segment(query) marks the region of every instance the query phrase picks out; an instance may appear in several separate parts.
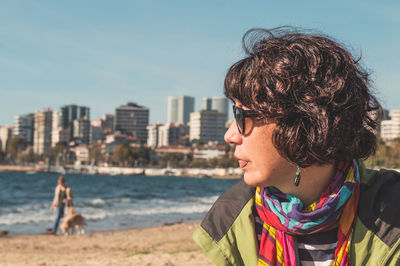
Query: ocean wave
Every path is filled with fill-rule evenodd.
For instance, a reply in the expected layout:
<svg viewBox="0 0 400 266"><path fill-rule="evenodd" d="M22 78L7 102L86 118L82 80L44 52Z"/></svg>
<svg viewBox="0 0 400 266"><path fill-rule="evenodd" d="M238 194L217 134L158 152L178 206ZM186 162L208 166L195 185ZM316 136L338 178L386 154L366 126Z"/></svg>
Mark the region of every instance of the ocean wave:
<svg viewBox="0 0 400 266"><path fill-rule="evenodd" d="M100 198L97 198L92 200L86 201L85 201L79 204L81 206L88 206L92 207L99 208L103 207L107 205L106 201Z"/></svg>
<svg viewBox="0 0 400 266"><path fill-rule="evenodd" d="M129 198L117 198L104 200L99 198L82 202L76 205L75 208L78 213L82 214L84 218L90 221L96 221L114 217L119 217L128 216L126 217L142 216L172 214L193 214L206 213L211 207L217 198L217 196L209 196L207 197L194 197L182 201L174 200L160 199L133 201ZM52 222L55 218L55 212L50 211L48 204L37 203L35 204L27 204L14 208L3 209L0 218L0 225L26 224L31 223Z"/></svg>
<svg viewBox="0 0 400 266"><path fill-rule="evenodd" d="M196 202L208 204L212 204L217 200L219 196L209 196L207 197L195 197L191 199L192 202Z"/></svg>
<svg viewBox="0 0 400 266"><path fill-rule="evenodd" d="M125 204L132 203L133 200L130 198L125 197L123 198L116 198L108 200L112 203L115 203L120 204L118 203Z"/></svg>
<svg viewBox="0 0 400 266"><path fill-rule="evenodd" d="M0 225L6 225L23 224L32 223L49 222L54 221L55 217L55 213L54 213L48 209L43 209L41 210L33 211L29 211L22 213L10 213L3 215L0 216Z"/></svg>
<svg viewBox="0 0 400 266"><path fill-rule="evenodd" d="M98 212L94 212L89 210L82 210L81 214L82 214L85 219L93 221L100 220L111 217L124 216L145 216L152 215L175 214L187 214L206 213L210 209L211 205L190 205L186 206L176 206L164 208L163 207L151 208L136 209L116 210L99 210Z"/></svg>

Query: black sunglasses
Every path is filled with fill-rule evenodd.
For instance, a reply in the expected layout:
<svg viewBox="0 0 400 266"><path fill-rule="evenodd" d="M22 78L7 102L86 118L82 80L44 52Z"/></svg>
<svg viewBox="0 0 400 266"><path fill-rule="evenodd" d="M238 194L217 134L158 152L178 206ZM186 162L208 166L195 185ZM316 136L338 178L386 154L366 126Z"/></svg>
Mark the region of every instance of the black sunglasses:
<svg viewBox="0 0 400 266"><path fill-rule="evenodd" d="M243 110L242 108L238 107L235 105L233 105L233 110L234 116L237 126L238 130L241 135L244 135L246 131L245 130L245 118L248 117L256 117L260 115L255 111L251 110Z"/></svg>

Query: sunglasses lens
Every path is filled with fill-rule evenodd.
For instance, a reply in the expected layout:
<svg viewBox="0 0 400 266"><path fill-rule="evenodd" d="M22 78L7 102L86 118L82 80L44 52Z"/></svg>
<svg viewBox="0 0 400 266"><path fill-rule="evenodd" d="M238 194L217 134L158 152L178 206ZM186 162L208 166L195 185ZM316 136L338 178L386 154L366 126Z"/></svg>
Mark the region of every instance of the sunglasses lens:
<svg viewBox="0 0 400 266"><path fill-rule="evenodd" d="M233 111L234 109L234 115L237 126L240 134L243 134L243 118L244 120L242 109L235 106L234 105Z"/></svg>

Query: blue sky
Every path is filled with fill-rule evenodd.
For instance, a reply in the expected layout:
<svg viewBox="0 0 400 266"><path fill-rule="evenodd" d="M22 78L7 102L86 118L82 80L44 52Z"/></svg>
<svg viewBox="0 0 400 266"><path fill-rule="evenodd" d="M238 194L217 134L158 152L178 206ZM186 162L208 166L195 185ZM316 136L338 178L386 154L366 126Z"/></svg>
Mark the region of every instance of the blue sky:
<svg viewBox="0 0 400 266"><path fill-rule="evenodd" d="M60 106L72 103L91 107L91 119L96 119L105 113L114 113L116 107L130 101L150 107L150 123L166 121L167 96L190 95L196 98L196 110L200 108L202 98L223 94L224 75L231 64L243 57L241 46L241 36L249 29L255 27L270 28L283 25L291 25L326 33L347 46L355 55L362 54L362 63L372 74L377 94L383 106L389 109L400 108L400 4L395 1L321 1L312 0L304 1L221 1L102 1L98 0L74 1L26 1L0 0L0 125L12 124L14 116L49 107L58 110Z"/></svg>

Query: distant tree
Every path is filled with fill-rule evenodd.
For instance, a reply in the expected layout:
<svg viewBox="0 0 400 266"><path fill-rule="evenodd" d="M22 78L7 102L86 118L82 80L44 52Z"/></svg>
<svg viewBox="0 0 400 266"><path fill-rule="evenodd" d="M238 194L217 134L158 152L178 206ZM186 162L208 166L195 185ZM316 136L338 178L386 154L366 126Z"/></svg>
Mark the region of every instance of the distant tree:
<svg viewBox="0 0 400 266"><path fill-rule="evenodd" d="M52 147L50 154L51 161L57 161L61 164L65 164L64 163L68 154L69 150L66 144L60 143L59 143L55 145L57 146Z"/></svg>
<svg viewBox="0 0 400 266"><path fill-rule="evenodd" d="M393 142L398 143L400 143L400 138L395 138L393 141Z"/></svg>
<svg viewBox="0 0 400 266"><path fill-rule="evenodd" d="M227 143L225 145L225 155L228 155L231 150L231 145Z"/></svg>
<svg viewBox="0 0 400 266"><path fill-rule="evenodd" d="M144 147L136 148L131 147L128 143L124 143L117 146L116 147L113 154L111 158L112 163L119 164L117 165L126 167L129 166L131 167L144 166L149 164L150 160L150 155L151 149L149 148Z"/></svg>
<svg viewBox="0 0 400 266"><path fill-rule="evenodd" d="M21 154L20 158L23 163L35 163L39 161L39 156L34 153L32 149L29 149L28 151L22 154Z"/></svg>
<svg viewBox="0 0 400 266"><path fill-rule="evenodd" d="M186 155L186 159L189 163L190 162L193 160L193 153L191 152Z"/></svg>
<svg viewBox="0 0 400 266"><path fill-rule="evenodd" d="M233 157L226 157L224 156L219 158L219 162L218 166L222 168L230 168L230 167L234 168L238 167L238 163L236 159Z"/></svg>
<svg viewBox="0 0 400 266"><path fill-rule="evenodd" d="M207 160L203 159L193 159L193 161L191 163L190 167L197 168L208 168L208 165Z"/></svg>
<svg viewBox="0 0 400 266"><path fill-rule="evenodd" d="M201 139L197 140L195 140L195 143L194 141L196 147L200 147L204 145L206 143Z"/></svg>
<svg viewBox="0 0 400 266"><path fill-rule="evenodd" d="M94 162L95 165L98 165L99 162L104 161L104 155L102 153L101 147L96 146L94 147L90 147L89 150L89 160Z"/></svg>
<svg viewBox="0 0 400 266"><path fill-rule="evenodd" d="M117 145L112 156L112 161L116 163L120 166L127 166L132 163L132 149L129 145L128 143Z"/></svg>
<svg viewBox="0 0 400 266"><path fill-rule="evenodd" d="M400 140L396 139L392 141L386 143L381 139L377 137L377 148L375 154L370 156L365 162L366 166L374 168L374 167L379 168L383 167L390 168L400 168Z"/></svg>
<svg viewBox="0 0 400 266"><path fill-rule="evenodd" d="M141 147L138 149L133 150L133 154L137 161L140 166L147 165L150 161L150 156L151 148Z"/></svg>
<svg viewBox="0 0 400 266"><path fill-rule="evenodd" d="M0 163L4 161L6 154L0 150Z"/></svg>
<svg viewBox="0 0 400 266"><path fill-rule="evenodd" d="M213 158L211 158L207 160L207 167L211 168L215 168L218 167L219 163L219 158L215 157Z"/></svg>
<svg viewBox="0 0 400 266"><path fill-rule="evenodd" d="M12 137L9 144L7 148L7 153L11 156L14 161L17 161L18 159L18 155L23 152L26 148L27 147L27 143L25 139L18 136L12 136Z"/></svg>
<svg viewBox="0 0 400 266"><path fill-rule="evenodd" d="M166 153L162 156L160 157L159 161L161 161L161 164L172 167L179 167L181 162L183 162L185 159L185 154L176 152L169 152L171 153Z"/></svg>

